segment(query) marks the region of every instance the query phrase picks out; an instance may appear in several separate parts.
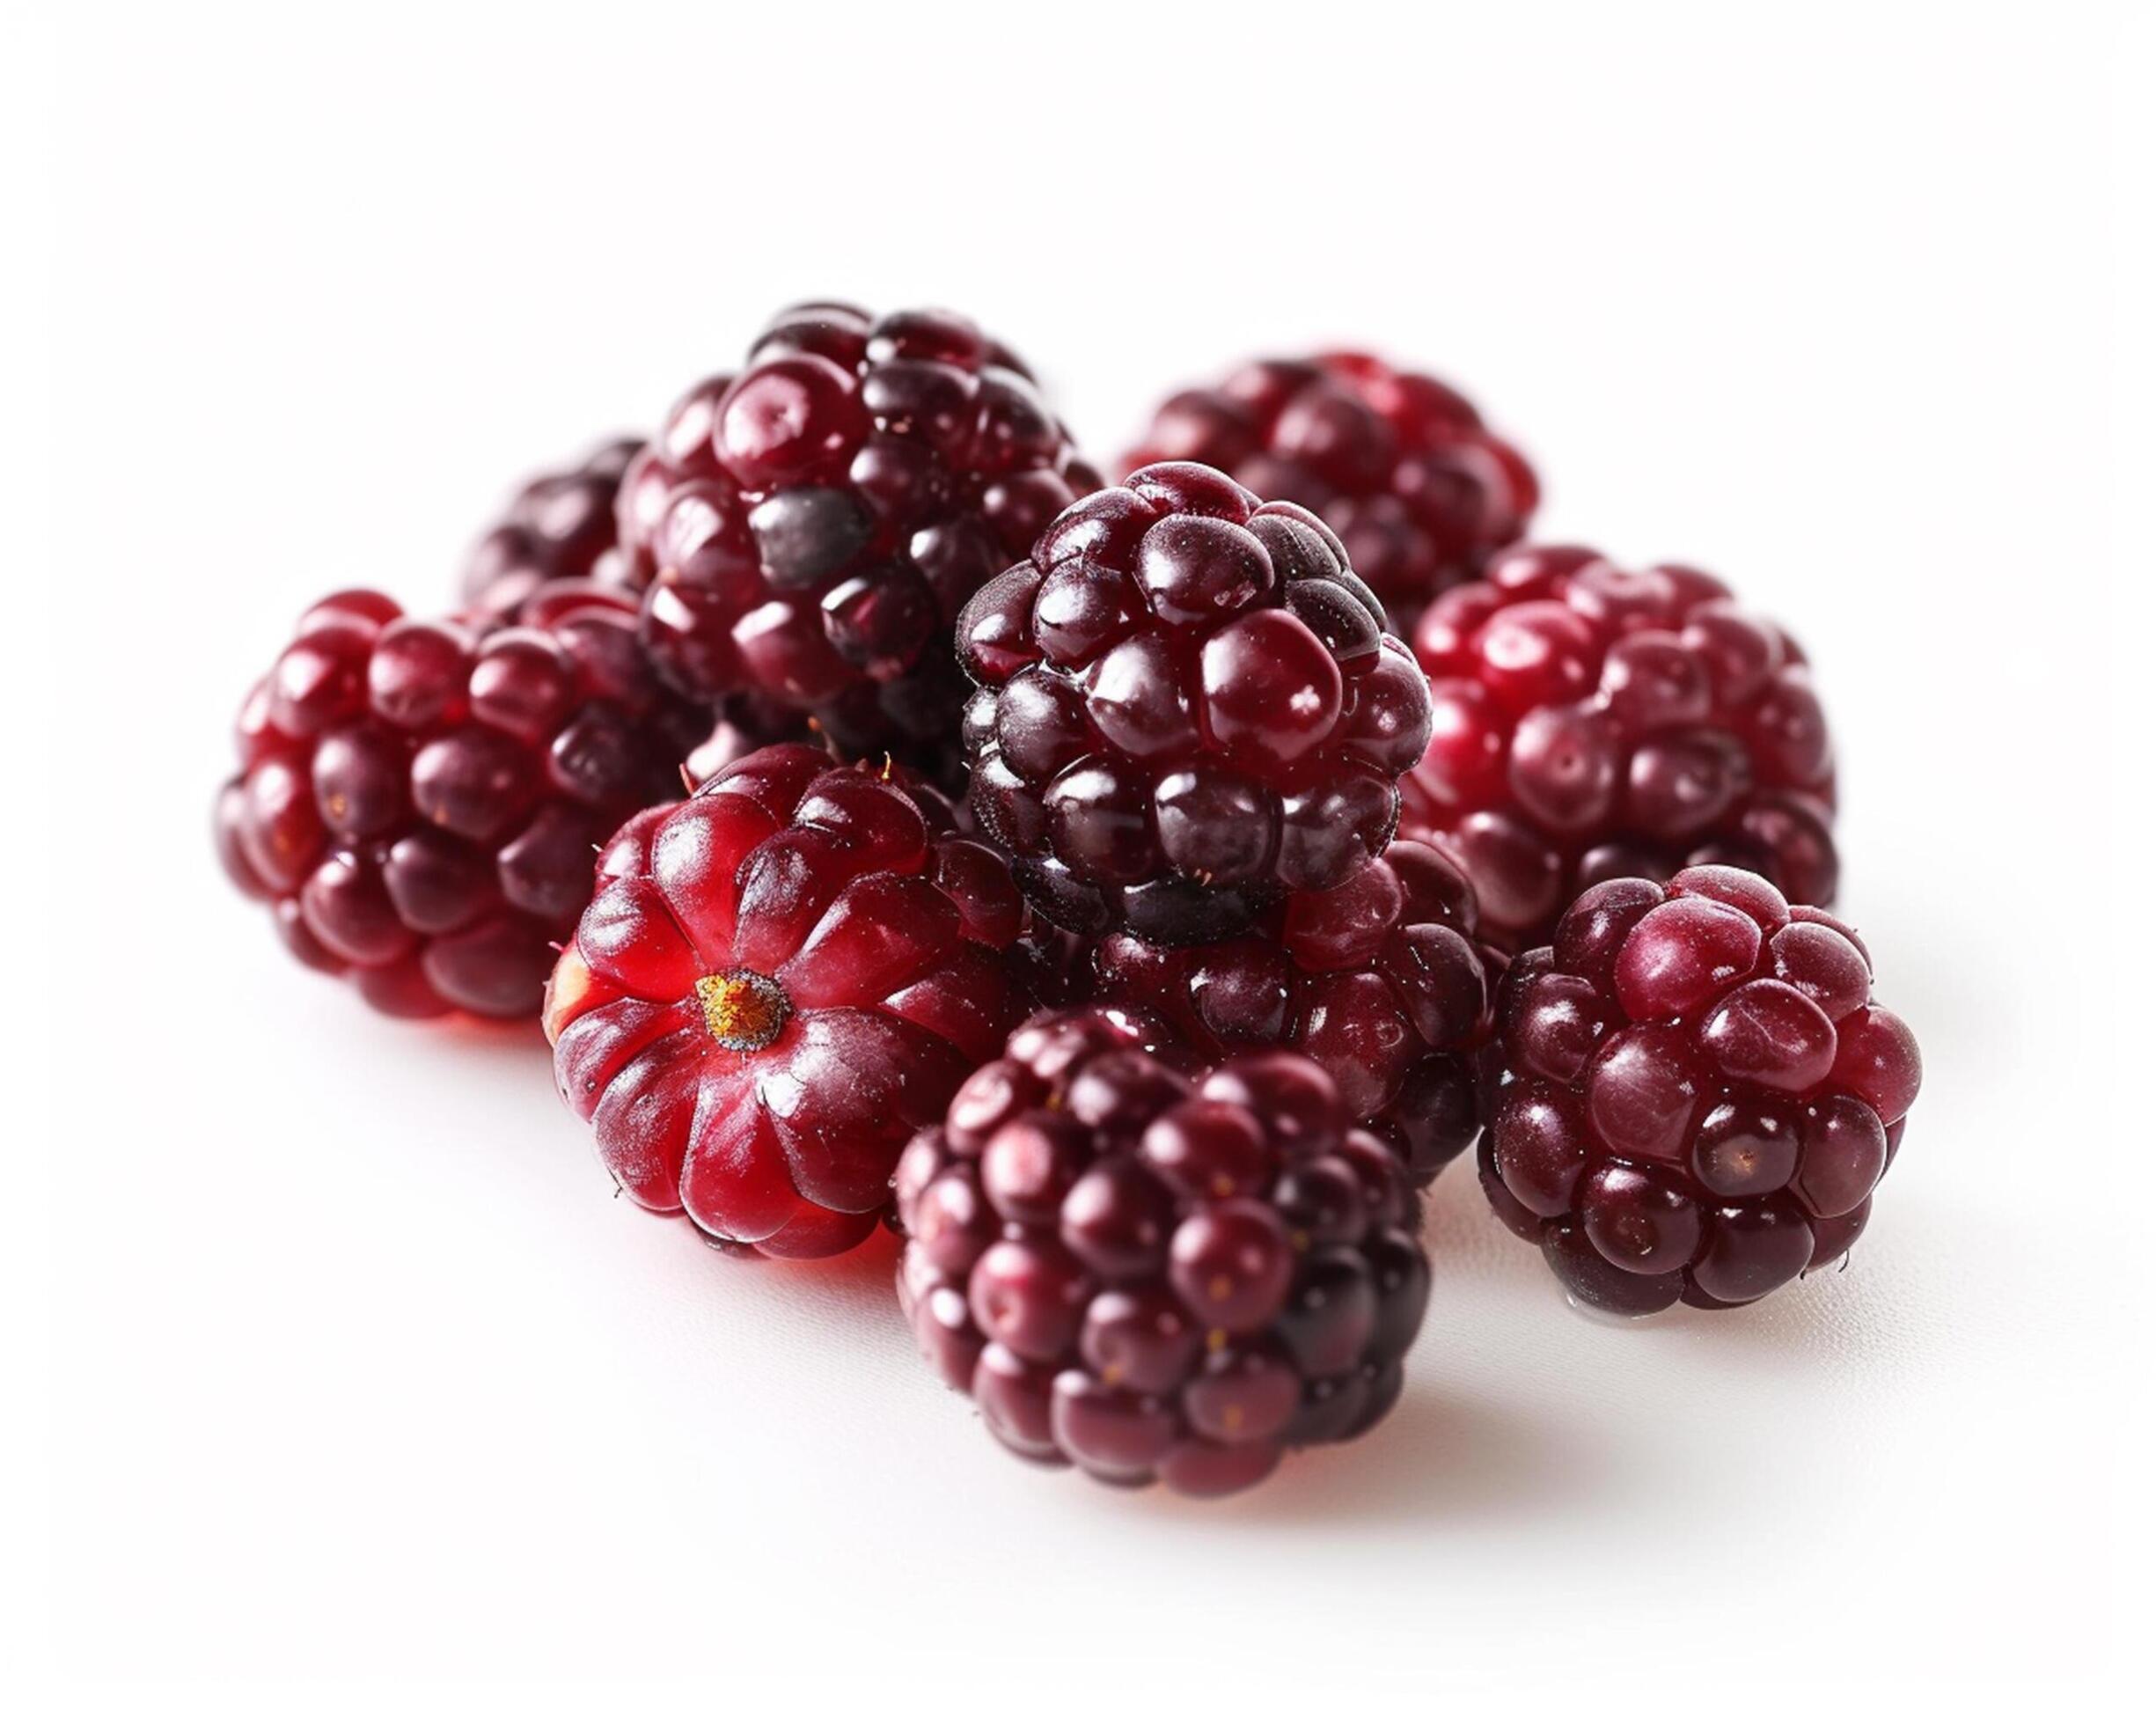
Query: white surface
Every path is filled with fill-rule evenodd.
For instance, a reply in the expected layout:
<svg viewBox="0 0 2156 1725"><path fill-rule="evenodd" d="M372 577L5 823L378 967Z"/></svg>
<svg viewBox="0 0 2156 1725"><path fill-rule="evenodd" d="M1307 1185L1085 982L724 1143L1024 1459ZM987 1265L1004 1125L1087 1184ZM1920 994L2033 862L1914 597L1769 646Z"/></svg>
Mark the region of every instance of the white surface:
<svg viewBox="0 0 2156 1725"><path fill-rule="evenodd" d="M2026 1685L2101 1704L2145 1626L2147 1273L2147 1021L2123 995L2150 963L2145 921L2111 925L2149 829L2119 792L2146 794L2147 459L2127 463L2114 407L2148 400L2146 220L2148 15L2050 7L2018 30L1953 11L1492 7L1451 15L1329 5L1323 41L1294 34L1309 13L1081 11L783 9L744 26L712 5L415 16L196 5L16 19L11 160L30 165L30 358L52 385L7 464L43 494L11 560L10 739L36 758L9 823L8 1334L29 1404L4 1546L25 1597L0 1622L0 1689L39 1719L215 1703L218 1716L469 1718L501 1691L620 1718L630 1680L674 1685L708 1716L784 1716L844 1695L1017 1721L1174 1698L1183 1719L1246 1716L1250 1699L1563 1690L1601 1718L1848 1717L1881 1687L1923 1697ZM536 1039L400 1027L295 967L214 873L205 823L235 698L317 591L361 582L441 602L464 542L521 471L642 422L791 297L960 303L1034 356L1092 446L1111 451L1157 393L1257 349L1367 341L1452 376L1532 451L1550 484L1542 532L1714 568L1800 632L1817 662L1844 760L1846 897L1929 1068L1907 1144L1852 1266L1744 1313L1614 1332L1573 1317L1456 1171L1435 1195L1436 1296L1403 1407L1368 1442L1297 1459L1263 1493L1210 1508L1113 1494L1009 1463L913 1359L877 1258L822 1270L733 1265L607 1193Z"/></svg>

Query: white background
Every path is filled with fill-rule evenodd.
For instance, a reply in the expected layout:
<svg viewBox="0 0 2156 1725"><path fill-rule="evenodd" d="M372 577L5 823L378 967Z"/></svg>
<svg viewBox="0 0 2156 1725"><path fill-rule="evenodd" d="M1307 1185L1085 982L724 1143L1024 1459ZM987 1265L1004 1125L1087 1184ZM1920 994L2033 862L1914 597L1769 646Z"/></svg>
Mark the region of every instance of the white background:
<svg viewBox="0 0 2156 1725"><path fill-rule="evenodd" d="M2147 1626L2149 1057L2146 856L2148 621L2149 459L2126 443L2149 393L2147 8L1355 7L1309 8L529 7L38 6L6 24L9 370L5 1075L8 1490L0 1691L19 1716L477 1717L520 1686L519 1712L654 1718L662 1690L707 1716L788 1718L853 1699L948 1717L1248 1717L1251 1701L1435 1709L1449 1690L1561 1698L1577 1717L1745 1721L2026 1686L2102 1707ZM1549 483L1543 533L1714 568L1800 633L1816 660L1844 760L1845 896L1929 1068L1907 1143L1852 1266L1746 1311L1613 1331L1575 1318L1457 1171L1435 1193L1436 1297L1401 1409L1366 1443L1298 1458L1264 1492L1219 1506L1118 1494L1010 1463L913 1360L877 1253L832 1267L744 1267L613 1201L531 1037L400 1026L293 965L214 871L205 826L237 698L315 593L361 583L442 605L463 547L520 472L642 424L794 297L961 305L1032 356L1091 448L1116 451L1157 394L1258 349L1362 341L1453 377L1533 453Z"/></svg>

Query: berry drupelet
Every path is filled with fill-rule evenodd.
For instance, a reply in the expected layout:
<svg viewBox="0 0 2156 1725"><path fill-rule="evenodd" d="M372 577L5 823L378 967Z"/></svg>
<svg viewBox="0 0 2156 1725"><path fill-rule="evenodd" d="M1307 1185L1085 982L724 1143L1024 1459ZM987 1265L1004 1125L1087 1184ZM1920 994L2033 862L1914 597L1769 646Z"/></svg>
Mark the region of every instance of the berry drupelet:
<svg viewBox="0 0 2156 1725"><path fill-rule="evenodd" d="M544 1020L563 1098L592 1127L603 1163L636 1202L658 1212L683 1211L713 1241L782 1257L828 1257L857 1244L888 1209L892 1168L911 1131L937 1118L966 1074L997 1052L1021 1009L1016 971L1008 956L1023 929L1023 905L1003 862L984 846L955 835L935 796L890 766L837 767L820 749L792 743L756 751L722 769L686 802L649 810L629 821L599 858L598 889L550 982Z"/></svg>
<svg viewBox="0 0 2156 1725"><path fill-rule="evenodd" d="M1336 889L1293 895L1250 934L1203 945L1167 949L1121 934L1100 941L1091 955L1090 991L1100 998L1148 1011L1170 1024L1181 1039L1211 1058L1280 1046L1314 1061L1330 1075L1352 1118L1391 1143L1421 1185L1474 1141L1480 1123L1476 1105L1480 1051L1487 1040L1500 958L1478 943L1473 892L1456 863L1431 848L1402 840Z"/></svg>
<svg viewBox="0 0 2156 1725"><path fill-rule="evenodd" d="M541 584L563 581L596 581L619 585L619 560L615 555L617 497L625 473L642 445L641 440L623 439L602 444L575 467L535 476L515 495L497 523L477 542L468 556L461 584L465 602L475 616L510 620Z"/></svg>
<svg viewBox="0 0 2156 1725"><path fill-rule="evenodd" d="M1170 463L1143 469L1067 510L1039 539L1031 557L986 585L964 609L957 633L961 663L979 686L964 711L972 807L985 830L1015 855L1021 887L1048 921L1090 937L1120 930L1172 945L1222 938L1248 928L1264 907L1289 892L1338 887L1390 841L1399 816L1398 777L1419 760L1431 732L1426 680L1402 643L1385 635L1382 608L1349 569L1338 539L1294 503L1265 503L1213 468Z"/></svg>
<svg viewBox="0 0 2156 1725"><path fill-rule="evenodd" d="M1415 1235L1419 1203L1397 1158L1382 1142L1355 1128L1336 1086L1312 1063L1280 1051L1203 1068L1164 1053L1143 1019L1095 1007L1033 1019L958 1090L942 1121L913 1138L895 1179L906 1246L899 1270L899 1296L927 1358L949 1384L972 1395L992 1434L1023 1457L1080 1468L1112 1485L1162 1484L1192 1495L1219 1495L1258 1484L1290 1449L1360 1436L1390 1411L1428 1297L1429 1267Z"/></svg>
<svg viewBox="0 0 2156 1725"><path fill-rule="evenodd" d="M1551 945L1522 956L1501 987L1499 1018L1504 1066L1479 1156L1485 1192L1512 1231L1540 1244L1552 1269L1577 1301L1635 1316L1683 1303L1709 1309L1749 1303L1845 1253L1866 1224L1874 1186L1892 1162L1922 1075L1918 1049L1905 1024L1871 1001L1872 962L1855 932L1822 911L1790 904L1765 878L1734 868L1683 870L1667 886L1632 877L1594 885L1563 916Z"/></svg>
<svg viewBox="0 0 2156 1725"><path fill-rule="evenodd" d="M349 973L374 1006L399 1016L430 1017L453 1009L505 1018L536 1015L554 951L590 896L594 852L625 816L678 789L678 764L709 728L708 716L664 688L638 645L634 603L597 597L573 583L525 598L526 622L515 626L409 618L379 592L342 591L319 603L242 708L238 734L240 769L218 796L215 826L224 865L242 891L268 902L295 955L319 970Z"/></svg>
<svg viewBox="0 0 2156 1725"><path fill-rule="evenodd" d="M1469 870L1490 936L1516 951L1548 941L1562 907L1588 884L1630 875L1665 879L1687 864L1725 864L1758 870L1799 902L1830 904L1837 885L1833 760L1826 723L1802 653L1779 628L1738 608L1721 582L1677 565L1628 572L1583 547L1519 547L1493 560L1483 581L1444 593L1422 616L1414 648L1431 680L1436 724L1428 751L1407 782L1406 830L1450 848Z"/></svg>
<svg viewBox="0 0 2156 1725"><path fill-rule="evenodd" d="M1446 384L1426 375L1398 371L1367 354L1338 353L1251 363L1213 387L1177 393L1161 407L1131 466L1166 460L1199 462L1223 470L1258 495L1289 500L1316 511L1338 535L1356 571L1382 601L1396 632L1408 635L1425 605L1441 591L1475 578L1490 554L1522 537L1539 500L1536 475L1516 450L1488 432L1474 406Z"/></svg>
<svg viewBox="0 0 2156 1725"><path fill-rule="evenodd" d="M729 716L750 723L741 703L784 713L810 716L847 756L885 752L934 770L949 763L965 687L950 656L951 625L972 592L1026 548L1061 509L1100 482L1045 404L1023 363L967 319L944 312L902 312L878 318L842 305L803 305L781 313L753 344L743 370L702 381L681 399L623 479L619 529L627 580L644 591L643 638L665 675L687 695L729 703Z"/></svg>

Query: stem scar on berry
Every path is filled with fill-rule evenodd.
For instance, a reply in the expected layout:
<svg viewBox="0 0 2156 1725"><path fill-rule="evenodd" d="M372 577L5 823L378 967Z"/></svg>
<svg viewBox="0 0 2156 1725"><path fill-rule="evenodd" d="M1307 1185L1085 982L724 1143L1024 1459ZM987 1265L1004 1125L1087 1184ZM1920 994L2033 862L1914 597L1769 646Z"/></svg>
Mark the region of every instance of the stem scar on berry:
<svg viewBox="0 0 2156 1725"><path fill-rule="evenodd" d="M777 981L747 969L734 969L699 978L694 985L709 1034L723 1049L742 1053L759 1052L775 1041L793 1011L792 1002Z"/></svg>

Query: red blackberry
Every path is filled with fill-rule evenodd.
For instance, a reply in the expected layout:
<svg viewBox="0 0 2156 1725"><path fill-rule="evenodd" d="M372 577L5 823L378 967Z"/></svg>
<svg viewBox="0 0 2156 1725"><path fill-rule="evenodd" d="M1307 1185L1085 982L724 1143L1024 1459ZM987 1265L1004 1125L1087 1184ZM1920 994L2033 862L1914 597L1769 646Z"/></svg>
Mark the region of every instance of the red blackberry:
<svg viewBox="0 0 2156 1725"><path fill-rule="evenodd" d="M1554 1272L1580 1302L1623 1314L1650 1313L1678 1302L1710 1308L1744 1303L1844 1255L1866 1223L1874 1185L1891 1163L1922 1075L1917 1043L1900 1018L1871 1002L1871 959L1854 932L1819 909L1791 907L1769 881L1740 869L1686 869L1665 887L1644 879L1613 879L1588 889L1564 915L1551 946L1522 956L1502 985L1499 1015L1504 1068L1479 1156L1485 1191L1512 1230L1540 1244Z"/></svg>
<svg viewBox="0 0 2156 1725"><path fill-rule="evenodd" d="M1023 907L1002 861L985 847L950 833L947 811L898 769L835 766L821 750L798 744L771 746L734 761L685 802L638 814L601 855L598 889L550 982L544 1020L563 1098L593 1127L602 1161L635 1201L656 1211L681 1211L714 1240L788 1257L830 1256L858 1244L889 1205L891 1171L910 1131L937 1117L966 1073L997 1051L1020 1007L1007 953L1021 934Z"/></svg>
<svg viewBox="0 0 2156 1725"><path fill-rule="evenodd" d="M1419 1203L1387 1147L1353 1127L1338 1092L1316 1066L1280 1051L1187 1073L1151 1050L1141 1023L1093 1009L1034 1019L959 1089L942 1124L921 1132L906 1149L895 1182L906 1244L899 1295L926 1356L950 1384L972 1394L991 1432L1021 1457L1079 1467L1114 1485L1160 1482L1191 1495L1217 1495L1258 1484L1289 1449L1359 1436L1390 1411L1428 1297L1429 1266L1414 1234Z"/></svg>
<svg viewBox="0 0 2156 1725"><path fill-rule="evenodd" d="M1677 565L1628 573L1586 548L1548 547L1517 548L1495 559L1482 582L1447 592L1424 613L1414 648L1431 680L1436 724L1426 754L1407 782L1406 829L1455 851L1474 880L1485 929L1514 950L1548 941L1558 913L1584 886L1634 874L1664 879L1689 863L1754 868L1800 902L1830 903L1837 883L1833 759L1825 720L1801 650L1775 626L1738 609L1719 580Z"/></svg>
<svg viewBox="0 0 2156 1725"><path fill-rule="evenodd" d="M959 622L960 661L980 686L965 708L972 805L986 830L1015 855L1021 887L1048 920L1087 936L1122 929L1157 943L1189 943L1236 934L1282 893L1337 887L1391 840L1399 812L1397 778L1418 760L1430 735L1426 683L1403 645L1383 634L1383 610L1348 569L1338 540L1312 515L1293 503L1265 503L1212 468L1170 463L1145 469L1069 509L1040 537L1030 559L1000 576L969 603Z"/></svg>
<svg viewBox="0 0 2156 1725"><path fill-rule="evenodd" d="M634 462L621 488L620 529L627 579L646 591L643 637L663 671L681 691L701 700L752 695L814 720L848 756L885 752L930 767L955 733L965 688L950 654L950 628L962 606L1078 495L1098 485L1017 357L962 316L910 311L875 319L853 306L812 304L782 312L752 346L744 370L700 382L674 407L658 437Z"/></svg>
<svg viewBox="0 0 2156 1725"><path fill-rule="evenodd" d="M462 594L472 613L488 619L511 620L541 584L567 580L619 581L618 562L615 558L617 495L625 473L642 445L641 440L622 438L601 445L574 468L535 476L513 498L497 524L472 547L462 578Z"/></svg>
<svg viewBox="0 0 2156 1725"><path fill-rule="evenodd" d="M634 605L576 591L526 598L532 622L511 628L407 618L381 593L341 591L318 604L241 710L238 771L216 802L216 831L226 869L244 892L271 902L281 931L301 960L332 973L349 972L371 1004L393 1014L426 1017L455 1009L506 1018L536 1014L554 950L590 896L593 852L625 816L677 789L678 764L708 727L708 716L660 686L637 643Z"/></svg>
<svg viewBox="0 0 2156 1725"><path fill-rule="evenodd" d="M1101 941L1092 956L1094 993L1100 998L1145 1009L1164 1020L1188 1044L1212 1057L1280 1046L1313 1061L1329 1074L1352 1118L1391 1141L1419 1183L1425 1184L1477 1136L1477 1061L1490 1030L1493 985L1502 963L1478 944L1473 891L1453 862L1426 846L1400 840L1337 889L1294 895L1250 935L1199 946L1165 949L1122 934Z"/></svg>
<svg viewBox="0 0 2156 1725"><path fill-rule="evenodd" d="M1199 462L1223 470L1258 495L1289 500L1318 512L1343 540L1354 569L1382 599L1396 632L1407 635L1426 603L1441 591L1474 578L1492 552L1522 537L1539 500L1536 475L1520 453L1486 430L1475 407L1449 386L1429 376L1397 371L1367 354L1341 353L1248 363L1213 388L1184 390L1162 405L1132 466L1165 460Z"/></svg>

